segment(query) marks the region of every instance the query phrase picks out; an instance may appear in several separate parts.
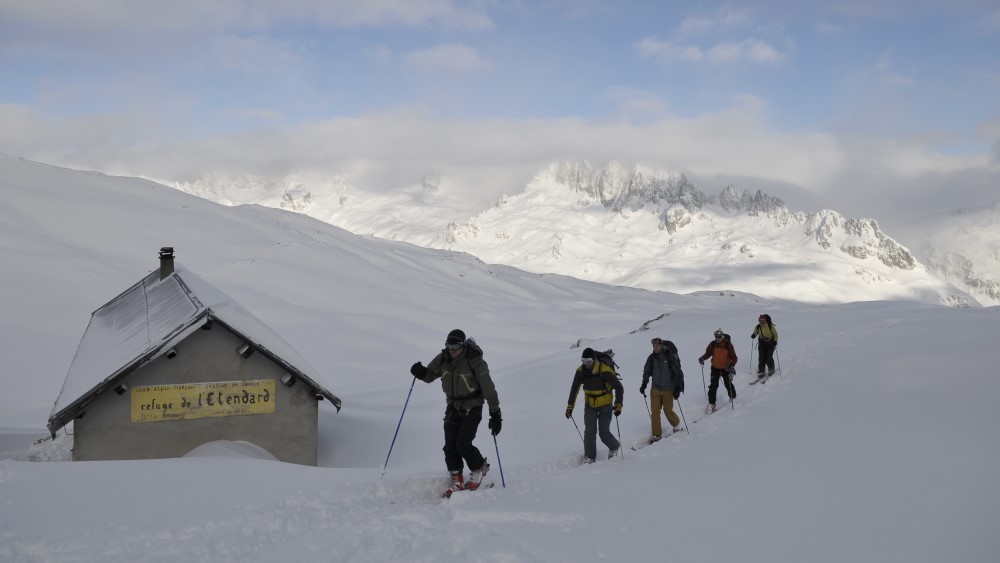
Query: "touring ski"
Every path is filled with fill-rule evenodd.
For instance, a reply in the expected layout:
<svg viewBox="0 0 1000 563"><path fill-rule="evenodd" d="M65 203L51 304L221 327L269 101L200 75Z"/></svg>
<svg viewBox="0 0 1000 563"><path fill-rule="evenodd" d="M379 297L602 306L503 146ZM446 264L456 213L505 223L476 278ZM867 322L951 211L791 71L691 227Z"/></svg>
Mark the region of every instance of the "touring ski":
<svg viewBox="0 0 1000 563"><path fill-rule="evenodd" d="M476 489L469 489L468 487L464 487L460 489L454 489L450 487L442 494L443 498L447 499L456 493L463 492L472 492L492 488L495 486L495 482L491 482L487 483L483 483Z"/></svg>

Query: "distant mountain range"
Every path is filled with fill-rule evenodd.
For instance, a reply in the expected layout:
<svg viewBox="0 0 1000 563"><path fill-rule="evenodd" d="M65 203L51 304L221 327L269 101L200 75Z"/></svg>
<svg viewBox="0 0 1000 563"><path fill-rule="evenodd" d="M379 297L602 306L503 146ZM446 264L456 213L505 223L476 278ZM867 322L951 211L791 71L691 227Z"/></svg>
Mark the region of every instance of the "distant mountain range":
<svg viewBox="0 0 1000 563"><path fill-rule="evenodd" d="M974 296L983 304L1000 305L1000 200L989 206L978 209L961 209L938 213L915 222L903 229L903 236L914 241L913 252L926 266L929 271L963 289Z"/></svg>
<svg viewBox="0 0 1000 563"><path fill-rule="evenodd" d="M390 194L366 192L340 178L326 179L239 177L210 177L195 183L174 183L180 190L228 205L256 204L298 211L359 234L467 252L489 263L505 264L536 273L558 273L592 281L680 293L710 290L749 292L765 298L823 302L904 299L960 306L998 302L996 277L976 276L975 258L949 251L925 266L912 252L882 231L874 218L847 218L830 209L811 213L790 211L780 199L730 184L717 195L708 195L696 188L682 173L638 167L628 170L614 162L598 169L584 162L548 166L517 193L506 195L490 207L469 205L467 192L457 190L438 174L429 174L419 183Z"/></svg>

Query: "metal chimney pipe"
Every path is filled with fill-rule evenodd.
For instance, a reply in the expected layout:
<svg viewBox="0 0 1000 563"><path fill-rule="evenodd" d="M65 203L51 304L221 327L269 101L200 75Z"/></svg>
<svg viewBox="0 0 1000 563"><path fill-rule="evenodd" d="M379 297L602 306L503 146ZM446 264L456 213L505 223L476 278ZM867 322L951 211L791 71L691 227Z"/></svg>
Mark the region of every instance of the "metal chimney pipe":
<svg viewBox="0 0 1000 563"><path fill-rule="evenodd" d="M159 252L160 266L160 279L162 280L171 275L174 271L174 251L173 247L162 247Z"/></svg>

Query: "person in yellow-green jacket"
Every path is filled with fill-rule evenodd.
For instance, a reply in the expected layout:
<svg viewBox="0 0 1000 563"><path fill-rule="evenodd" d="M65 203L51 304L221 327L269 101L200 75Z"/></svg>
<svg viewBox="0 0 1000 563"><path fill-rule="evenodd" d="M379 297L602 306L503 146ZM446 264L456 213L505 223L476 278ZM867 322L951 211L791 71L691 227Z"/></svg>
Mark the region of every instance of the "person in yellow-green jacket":
<svg viewBox="0 0 1000 563"><path fill-rule="evenodd" d="M622 410L624 389L612 365L598 360L593 349L587 347L581 355L581 364L577 369L572 383L565 415L567 419L571 418L580 388L583 387L585 398L584 423L584 464L593 463L596 459L596 438L599 433L602 443L609 448L608 459L615 457L619 451L620 443L611 432L610 427L612 415L619 416Z"/></svg>
<svg viewBox="0 0 1000 563"><path fill-rule="evenodd" d="M774 353L777 346L778 338L778 331L773 323L769 314L761 314L758 320L758 324L753 330L751 337L758 339L758 353L759 351L758 369L756 375L758 379L772 376L775 371ZM765 366L768 370L765 376Z"/></svg>

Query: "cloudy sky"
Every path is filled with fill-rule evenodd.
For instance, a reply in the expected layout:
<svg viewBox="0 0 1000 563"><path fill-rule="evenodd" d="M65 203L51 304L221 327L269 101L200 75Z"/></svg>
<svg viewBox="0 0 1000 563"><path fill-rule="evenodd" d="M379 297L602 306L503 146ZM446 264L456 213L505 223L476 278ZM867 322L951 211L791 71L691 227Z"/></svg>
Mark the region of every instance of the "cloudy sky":
<svg viewBox="0 0 1000 563"><path fill-rule="evenodd" d="M125 0L37 1L0 0L0 152L54 164L176 181L193 181L207 174L335 175L362 189L389 190L416 184L429 172L484 202L520 190L536 171L554 161L587 159L599 167L610 161L684 171L710 194L732 181L782 197L794 208L828 207L889 222L936 210L983 205L1000 199L1000 6L994 0L846 0L838 2L763 0L741 3L584 0L285 0L136 2Z"/></svg>

